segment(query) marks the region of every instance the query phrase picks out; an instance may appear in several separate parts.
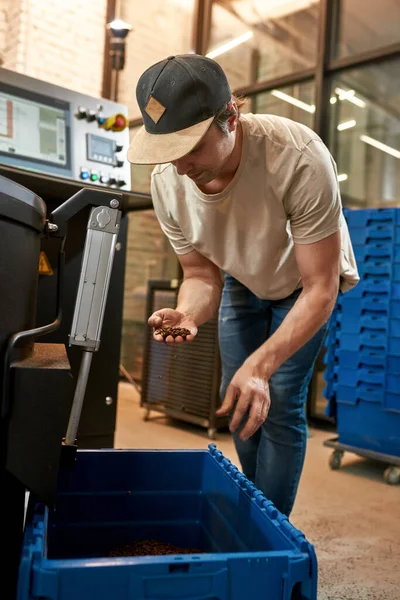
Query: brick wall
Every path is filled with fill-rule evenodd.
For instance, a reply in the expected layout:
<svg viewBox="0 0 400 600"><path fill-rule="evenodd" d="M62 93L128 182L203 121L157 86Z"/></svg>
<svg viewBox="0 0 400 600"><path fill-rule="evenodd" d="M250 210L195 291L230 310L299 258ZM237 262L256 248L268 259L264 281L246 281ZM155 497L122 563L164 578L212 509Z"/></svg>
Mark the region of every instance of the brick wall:
<svg viewBox="0 0 400 600"><path fill-rule="evenodd" d="M25 50L25 46L24 35L26 27L26 10L27 0L2 0L0 12L0 53L2 60L2 66L11 70L23 72L23 65Z"/></svg>
<svg viewBox="0 0 400 600"><path fill-rule="evenodd" d="M0 53L3 57L3 67L43 80L94 96L101 95L105 30L106 0L2 0L0 12Z"/></svg>
<svg viewBox="0 0 400 600"><path fill-rule="evenodd" d="M128 106L129 114L132 118L141 117L136 101L135 92L138 79L144 70L157 61L174 54L190 52L192 47L192 29L194 0L151 0L151 2L134 2L130 0L121 0L121 18L132 25L133 29L127 38L126 64L120 80L120 96L119 101Z"/></svg>
<svg viewBox="0 0 400 600"><path fill-rule="evenodd" d="M6 41L7 17L8 0L4 0L0 5L0 67L4 62L4 52Z"/></svg>

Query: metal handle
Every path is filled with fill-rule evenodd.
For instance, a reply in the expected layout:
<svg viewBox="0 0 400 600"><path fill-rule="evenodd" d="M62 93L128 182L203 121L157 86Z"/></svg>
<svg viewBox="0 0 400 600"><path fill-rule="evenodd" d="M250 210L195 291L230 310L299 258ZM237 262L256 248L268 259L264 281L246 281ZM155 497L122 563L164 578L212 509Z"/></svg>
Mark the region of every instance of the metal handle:
<svg viewBox="0 0 400 600"><path fill-rule="evenodd" d="M99 349L101 333L117 238L120 226L121 212L116 208L101 206L92 209L88 224L80 278L75 307L71 332L69 340L71 345L82 346L83 354L71 412L65 439L65 446L75 446L77 433L89 376L93 353Z"/></svg>
<svg viewBox="0 0 400 600"><path fill-rule="evenodd" d="M89 351L84 351L81 363L71 411L66 435L65 440L66 445L74 445L76 440L79 423L89 375L93 353Z"/></svg>

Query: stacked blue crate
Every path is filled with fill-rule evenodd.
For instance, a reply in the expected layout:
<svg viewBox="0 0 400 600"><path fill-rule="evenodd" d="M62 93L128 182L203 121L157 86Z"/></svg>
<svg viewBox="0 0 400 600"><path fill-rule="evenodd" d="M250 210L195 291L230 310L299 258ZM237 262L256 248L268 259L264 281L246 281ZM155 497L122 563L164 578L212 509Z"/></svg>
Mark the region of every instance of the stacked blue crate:
<svg viewBox="0 0 400 600"><path fill-rule="evenodd" d="M400 209L344 210L348 225L360 276L360 282L354 289L340 296L331 318L327 342L325 379L327 383L324 395L328 400L327 415L336 417L339 443L400 457Z"/></svg>

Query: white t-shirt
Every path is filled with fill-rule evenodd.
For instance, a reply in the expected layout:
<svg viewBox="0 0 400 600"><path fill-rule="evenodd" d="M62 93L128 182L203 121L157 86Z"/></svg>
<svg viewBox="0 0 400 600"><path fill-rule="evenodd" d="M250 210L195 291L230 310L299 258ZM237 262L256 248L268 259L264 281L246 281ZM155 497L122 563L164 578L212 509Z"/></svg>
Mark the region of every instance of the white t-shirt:
<svg viewBox="0 0 400 600"><path fill-rule="evenodd" d="M340 285L343 292L355 286L359 279L356 263L347 226L343 215L335 162L321 139L310 128L285 118L271 115L244 114L240 118L243 128L243 139L241 160L234 177L223 192L211 195L203 194L189 177L179 175L171 163L156 166L152 174L151 189L154 208L162 229L177 254L184 254L196 250L239 281L260 298L273 300L285 298L302 285L295 257L294 244L308 244L319 241L339 230L341 234Z"/></svg>

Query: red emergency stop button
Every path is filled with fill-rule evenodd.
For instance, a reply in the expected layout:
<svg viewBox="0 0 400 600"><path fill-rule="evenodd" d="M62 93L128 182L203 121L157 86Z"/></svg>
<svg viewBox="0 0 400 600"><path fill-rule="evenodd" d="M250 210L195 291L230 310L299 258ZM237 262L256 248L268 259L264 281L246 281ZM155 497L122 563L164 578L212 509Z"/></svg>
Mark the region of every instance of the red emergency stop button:
<svg viewBox="0 0 400 600"><path fill-rule="evenodd" d="M119 115L116 117L115 126L115 127L120 128L124 128L126 124L125 117L121 116L123 115Z"/></svg>
<svg viewBox="0 0 400 600"><path fill-rule="evenodd" d="M104 123L102 127L107 130L117 131L121 131L125 129L128 125L128 119L124 115L120 113L116 113L116 114L106 118Z"/></svg>

